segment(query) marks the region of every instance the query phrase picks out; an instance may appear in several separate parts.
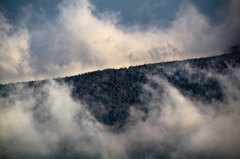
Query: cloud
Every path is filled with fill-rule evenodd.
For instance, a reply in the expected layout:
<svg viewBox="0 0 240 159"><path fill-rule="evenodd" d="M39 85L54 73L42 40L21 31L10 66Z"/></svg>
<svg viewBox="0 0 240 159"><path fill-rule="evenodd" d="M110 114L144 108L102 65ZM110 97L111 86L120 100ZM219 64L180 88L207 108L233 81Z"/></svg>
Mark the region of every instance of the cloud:
<svg viewBox="0 0 240 159"><path fill-rule="evenodd" d="M226 16L221 22L212 24L209 18L198 11L197 7L187 1L182 2L173 19L168 25L163 27L151 25L146 25L143 30L141 24L129 25L118 24L121 14L113 12L98 12L98 15L92 13L96 11L95 6L86 0L73 0L69 1L64 1L58 5L59 15L53 20L49 20L44 15L44 11L34 14L33 8L29 7L23 11L31 13L32 17L25 18L21 24L27 24L25 25L13 26L19 28L17 32L12 31L11 36L8 29L1 30L1 34L6 36L0 41L3 45L10 53L2 52L0 56L8 56L4 62L5 63L1 68L5 78L0 81L4 83L30 79L41 79L62 76L68 76L90 71L107 68L116 68L139 64L172 60L179 60L189 58L214 55L223 53L223 50L239 42L239 8L240 6L238 1L232 0L228 8L224 11ZM11 28L11 24L2 15L1 24L6 25ZM16 58L15 54L19 55L18 62L13 63L10 59ZM7 70L18 67L18 71L10 72ZM40 22L35 25L30 22L34 19L35 22ZM149 10L150 4L148 8L142 8Z"/></svg>
<svg viewBox="0 0 240 159"><path fill-rule="evenodd" d="M31 69L29 61L30 61L29 46L29 34L27 30L25 29L19 29L17 32L13 31L13 28L9 23L2 13L0 13L0 34L1 38L0 43L0 81L12 81L11 78L18 78L18 80L28 80L32 78L27 75L31 75L34 71ZM23 75L28 77L22 77Z"/></svg>
<svg viewBox="0 0 240 159"><path fill-rule="evenodd" d="M28 158L43 157L53 158L58 157L57 155L66 155L71 152L73 152L69 155L76 155L74 149L76 146L84 151L91 151L91 153L87 154L90 158L97 154L98 147L91 148L91 144L96 144L90 137L97 137L97 133L101 131L101 125L90 115L88 111L84 109L81 105L75 102L71 98L69 89L65 86L60 86L52 81L39 90L38 94L31 89L27 89L18 85L17 94L13 94L7 99L1 99L1 115L0 119L1 139L1 157L13 158L18 157ZM42 97L40 93L47 93L47 98ZM25 95L24 99L19 92L23 92ZM15 101L9 105L9 100ZM86 147L83 143L88 144Z"/></svg>
<svg viewBox="0 0 240 159"><path fill-rule="evenodd" d="M222 85L228 85L228 88L224 86L224 91L231 94L224 94L225 98L225 102L221 103L217 103L219 109L215 109L215 103L208 105L194 102L183 96L177 89L158 77L154 76L150 78L159 84L159 86L164 87L164 94L156 96L156 91L147 88L146 91L155 94L148 104L156 107L150 111L150 117L144 122L140 122L133 128L131 133L135 132L132 137L138 142L144 142L151 141L151 143L159 143L154 146L153 156L161 155L167 158L197 158L200 156L204 158L238 158L240 154L238 152L236 148L240 143L238 131L239 131L239 122L238 124L239 116L239 97L235 97L233 101L231 92L239 91L239 89L233 89L234 81L230 80L225 81L221 79ZM158 105L161 109L156 109ZM137 136L139 133L141 137Z"/></svg>

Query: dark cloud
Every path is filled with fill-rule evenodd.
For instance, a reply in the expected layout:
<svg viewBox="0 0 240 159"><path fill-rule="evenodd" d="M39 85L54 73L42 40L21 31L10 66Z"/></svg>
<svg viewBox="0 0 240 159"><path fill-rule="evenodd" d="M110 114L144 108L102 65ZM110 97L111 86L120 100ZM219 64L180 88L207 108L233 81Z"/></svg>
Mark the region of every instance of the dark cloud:
<svg viewBox="0 0 240 159"><path fill-rule="evenodd" d="M121 16L120 21L117 23L124 25L134 25L139 24L143 26L150 25L154 25L160 27L169 27L170 23L175 19L175 16L179 9L180 4L186 2L194 5L198 9L200 13L209 18L212 23L222 22L226 17L222 14L218 11L226 11L229 6L231 1L219 0L211 0L213 1L204 0L200 1L196 0L190 0L186 1L182 0L180 1L172 0L168 1L164 0L159 1L157 0L152 0L148 1L142 0L137 0L139 1L134 0L130 2L126 0L118 1L104 0L102 1L94 0L89 1L96 6L96 13L108 11L115 12L119 12Z"/></svg>
<svg viewBox="0 0 240 159"><path fill-rule="evenodd" d="M24 9L30 6L34 9L35 13L37 13L39 12L46 15L49 20L51 20L55 19L58 13L57 7L58 6L56 5L63 1L61 0L50 0L52 1L44 0L38 0L34 1L30 0L17 0L19 1L11 0L1 0L0 3L1 6L2 4L2 8L5 12L5 14L6 18L10 20L11 24L15 24L19 22L19 18L20 18L23 16L31 16L29 15L23 15Z"/></svg>
<svg viewBox="0 0 240 159"><path fill-rule="evenodd" d="M140 27L146 27L149 25L156 25L159 27L164 27L168 26L171 21L173 20L181 2L182 1L164 1L166 0L158 1L157 0L147 1L142 0L138 1L134 0L130 2L125 0L117 2L112 1L108 0L105 0L101 2L96 0L91 0L91 2L96 6L96 10L94 13L98 14L96 13L107 11L115 12L119 12L121 16L119 21L118 24L125 25L135 25L137 24L142 26Z"/></svg>

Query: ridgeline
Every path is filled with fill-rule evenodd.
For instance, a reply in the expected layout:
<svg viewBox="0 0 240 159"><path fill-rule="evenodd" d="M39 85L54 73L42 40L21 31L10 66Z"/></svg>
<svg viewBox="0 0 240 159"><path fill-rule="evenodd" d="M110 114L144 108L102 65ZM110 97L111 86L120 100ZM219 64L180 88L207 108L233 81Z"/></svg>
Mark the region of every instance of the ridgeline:
<svg viewBox="0 0 240 159"><path fill-rule="evenodd" d="M209 103L217 101L223 101L224 97L219 80L214 76L208 76L209 72L222 75L229 74L233 68L238 68L240 64L240 52L235 50L230 53L217 56L179 61L166 62L150 64L146 64L138 66L132 66L128 68L112 69L106 69L102 71L96 71L74 76L61 78L55 78L54 80L60 84L65 84L72 86L71 95L74 100L83 104L81 105L87 105L87 107L94 116L101 122L107 125L121 128L126 122L127 118L129 115L129 108L132 107L143 110L147 115L148 111L148 107L146 105L153 97L152 93L143 89L144 84L148 86L159 93L159 96L164 91L161 86L151 79L154 75L167 81L179 90L183 95L192 100L199 101L205 103ZM34 81L11 84L0 85L0 98L7 98L12 94L16 94L17 86L22 84L24 88L29 88L33 90L33 96L40 96L39 100L36 104L36 110L41 104L41 100L47 99L47 93L40 89L49 81L47 80L40 81ZM45 122L47 115L44 117L38 117L40 122Z"/></svg>

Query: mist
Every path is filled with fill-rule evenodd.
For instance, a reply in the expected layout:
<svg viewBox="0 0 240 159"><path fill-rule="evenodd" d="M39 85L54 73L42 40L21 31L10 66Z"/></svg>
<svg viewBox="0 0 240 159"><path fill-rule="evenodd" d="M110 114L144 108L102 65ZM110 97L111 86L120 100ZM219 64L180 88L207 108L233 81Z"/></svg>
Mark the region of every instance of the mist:
<svg viewBox="0 0 240 159"><path fill-rule="evenodd" d="M119 131L115 131L112 127L99 122L90 112L87 105L80 101L72 99L71 94L72 87L64 83L60 84L52 80L47 81L43 86L35 89L23 84L17 84L16 87L12 88L9 97L0 99L0 158L102 158L106 159L115 158L184 158L239 158L240 154L238 148L240 145L240 127L239 100L240 88L235 86L240 83L239 69L234 69L229 66L229 73L224 76L210 71L207 75L209 77L215 76L219 81L224 94L224 102L214 101L208 104L192 100L188 97L183 96L178 89L167 82L167 80L157 76L148 76L149 80L154 81L158 85L155 89L148 84L142 86L143 92L152 94L151 100L145 103L145 107L150 111L148 113L135 107L130 107L130 115L124 128ZM191 73L195 70L189 70Z"/></svg>

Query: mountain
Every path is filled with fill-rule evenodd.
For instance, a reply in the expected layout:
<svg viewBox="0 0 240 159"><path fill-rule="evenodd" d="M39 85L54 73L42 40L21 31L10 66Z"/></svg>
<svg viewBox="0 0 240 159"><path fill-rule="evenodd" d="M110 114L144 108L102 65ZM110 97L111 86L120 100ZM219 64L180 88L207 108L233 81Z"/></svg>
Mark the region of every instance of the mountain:
<svg viewBox="0 0 240 159"><path fill-rule="evenodd" d="M102 71L96 71L74 76L61 78L55 78L54 80L61 85L65 83L71 87L71 95L74 100L84 103L97 120L109 126L113 125L116 127L120 128L125 125L126 122L129 115L129 108L134 107L145 112L147 114L149 110L145 104L152 100L153 100L153 94L143 89L147 86L156 90L161 94L165 91L157 82L151 79L154 75L167 81L181 92L185 96L192 100L199 101L203 103L211 103L217 101L224 101L224 95L218 79L210 74L218 74L223 75L231 74L231 70L234 68L238 68L240 64L240 55L239 50L234 49L229 49L227 54L216 56L195 59L191 59L180 61L174 61L140 65L141 66L130 66L129 68L111 69L106 69ZM0 85L0 97L7 98L11 94L16 94L16 92L18 85L22 85L27 88L32 88L34 96L41 96L41 99L47 98L47 93L39 89L49 81L47 80L43 80L39 81L22 82L13 84ZM40 102L35 106L37 107L42 103Z"/></svg>
<svg viewBox="0 0 240 159"><path fill-rule="evenodd" d="M157 63L118 69L108 69L101 71L96 71L74 76L37 81L23 82L0 85L0 158L7 159L24 158L29 159L33 158L46 159L77 158L99 159L124 158L128 159L143 158L162 159L191 158L222 159L227 158L238 159L240 155L238 148L240 144L240 115L239 111L240 101L240 53L238 47L234 47L225 54L217 56L195 59Z"/></svg>

